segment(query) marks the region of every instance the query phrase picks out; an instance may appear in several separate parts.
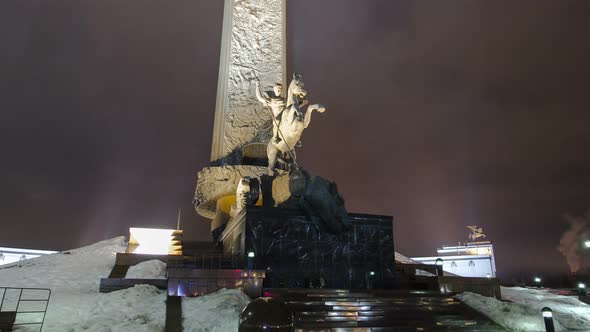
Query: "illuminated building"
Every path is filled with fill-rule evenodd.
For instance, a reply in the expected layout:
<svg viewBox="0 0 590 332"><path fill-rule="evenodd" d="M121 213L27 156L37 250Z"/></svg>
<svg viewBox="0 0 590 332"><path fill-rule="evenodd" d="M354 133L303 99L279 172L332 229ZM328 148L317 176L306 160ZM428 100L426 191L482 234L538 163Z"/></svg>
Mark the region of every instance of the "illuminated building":
<svg viewBox="0 0 590 332"><path fill-rule="evenodd" d="M471 242L464 245L452 246L447 246L437 249L438 256L426 257L415 257L410 259L423 264L435 265L437 259L442 259L443 263L443 270L452 274L464 277L481 277L496 278L496 270L493 246L490 241L483 241L481 242Z"/></svg>

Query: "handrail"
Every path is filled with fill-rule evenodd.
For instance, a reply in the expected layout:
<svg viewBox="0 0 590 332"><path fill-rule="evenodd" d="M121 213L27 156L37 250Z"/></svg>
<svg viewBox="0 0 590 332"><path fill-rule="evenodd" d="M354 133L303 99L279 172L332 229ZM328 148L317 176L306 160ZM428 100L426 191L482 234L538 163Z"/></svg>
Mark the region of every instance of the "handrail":
<svg viewBox="0 0 590 332"><path fill-rule="evenodd" d="M28 322L26 321L17 323L15 318L14 326L31 325L39 325L39 332L41 332L44 324L48 307L52 292L51 289L44 288L14 287L6 287L0 286L0 291L3 291L2 298L0 301L0 312L4 312L3 311L4 306L7 299L7 293L12 290L18 292L18 298L16 302L16 308L14 312L18 315L19 314L43 313L42 318L40 322ZM44 310L33 310L19 311L22 302L45 302ZM40 291L47 292L47 296L35 299L31 298L23 298L23 292L27 291Z"/></svg>

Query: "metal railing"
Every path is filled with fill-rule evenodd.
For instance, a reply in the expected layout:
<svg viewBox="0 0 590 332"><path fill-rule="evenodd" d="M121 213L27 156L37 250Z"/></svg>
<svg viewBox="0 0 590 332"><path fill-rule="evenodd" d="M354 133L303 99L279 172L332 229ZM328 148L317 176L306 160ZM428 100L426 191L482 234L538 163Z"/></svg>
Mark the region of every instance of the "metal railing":
<svg viewBox="0 0 590 332"><path fill-rule="evenodd" d="M204 254L197 254L189 256L185 256L182 260L171 260L167 262L167 267L172 268L182 268L205 269L230 269L241 268L242 263L240 259L234 256L229 256L222 254L202 253Z"/></svg>
<svg viewBox="0 0 590 332"><path fill-rule="evenodd" d="M26 288L4 287L0 287L0 291L2 295L0 302L0 314L4 313L13 315L13 322L5 322L12 326L39 325L39 332L41 332L46 318L46 313L49 303L51 295L51 290L43 288ZM0 324L5 323L0 321Z"/></svg>

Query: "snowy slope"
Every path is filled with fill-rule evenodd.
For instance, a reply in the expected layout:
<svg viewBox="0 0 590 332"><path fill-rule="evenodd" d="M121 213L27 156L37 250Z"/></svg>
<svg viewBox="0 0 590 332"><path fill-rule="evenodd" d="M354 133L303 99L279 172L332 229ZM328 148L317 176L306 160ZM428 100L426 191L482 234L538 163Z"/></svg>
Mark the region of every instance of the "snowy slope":
<svg viewBox="0 0 590 332"><path fill-rule="evenodd" d="M229 332L238 330L239 316L242 310L251 300L242 292L238 290L228 290L224 289L215 293L199 297L188 298L184 298L182 303L183 317L184 322L183 326L185 332L198 332L202 331L213 332Z"/></svg>
<svg viewBox="0 0 590 332"><path fill-rule="evenodd" d="M135 265L130 267L125 277L125 278L130 279L166 279L167 272L165 263L159 260L148 260L150 261L141 262Z"/></svg>
<svg viewBox="0 0 590 332"><path fill-rule="evenodd" d="M45 256L2 267L0 271L0 282L1 286L51 288L52 294L43 331L67 332L82 331L138 331L162 331L164 326L165 304L165 293L151 286L140 286L119 292L104 294L98 293L100 278L108 276L115 260L115 252L124 252L126 246L124 237L119 237L63 253Z"/></svg>
<svg viewBox="0 0 590 332"><path fill-rule="evenodd" d="M545 331L544 323L541 314L541 308L546 307L552 308L556 331L579 330L590 331L590 306L573 297L556 295L545 290L514 287L502 287L501 292L503 301L467 292L457 295L458 299L496 322L511 331Z"/></svg>
<svg viewBox="0 0 590 332"><path fill-rule="evenodd" d="M98 292L100 278L107 277L115 262L115 252L125 252L126 244L123 236L64 253L45 256L6 266L0 267L0 286L9 287L30 287L49 288L53 291L43 332L75 332L86 331L109 332L160 332L164 330L166 292L151 286L141 285L125 290L104 294ZM185 331L236 331L239 313L249 300L242 292L234 290L226 290L201 298L184 299L183 306L185 313ZM163 262L151 261L130 268L131 275L140 278L163 277ZM21 328L16 331L37 331Z"/></svg>
<svg viewBox="0 0 590 332"><path fill-rule="evenodd" d="M492 298L468 292L464 292L456 296L460 301L486 316L509 331L518 332L541 332L545 331L544 322L540 312L525 305L515 303L505 302ZM555 326L556 331L564 331L564 328L556 321Z"/></svg>
<svg viewBox="0 0 590 332"><path fill-rule="evenodd" d="M503 299L518 303L534 309L535 311L540 312L543 307L548 307L552 309L555 320L559 321L565 328L572 330L590 330L590 305L580 301L576 297L556 295L542 289L534 289L515 287L502 287L501 291Z"/></svg>

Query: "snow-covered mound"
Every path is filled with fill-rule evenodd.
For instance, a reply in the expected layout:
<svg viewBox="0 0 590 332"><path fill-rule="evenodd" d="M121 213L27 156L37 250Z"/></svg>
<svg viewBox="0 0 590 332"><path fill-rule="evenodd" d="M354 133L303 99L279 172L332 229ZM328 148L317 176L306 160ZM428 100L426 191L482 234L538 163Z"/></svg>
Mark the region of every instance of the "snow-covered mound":
<svg viewBox="0 0 590 332"><path fill-rule="evenodd" d="M457 295L458 299L491 319L511 331L546 331L541 313L542 307L548 307L552 309L556 331L577 330L590 330L590 306L580 301L575 297L556 295L546 290L514 287L501 287L502 298L505 302L467 292Z"/></svg>
<svg viewBox="0 0 590 332"><path fill-rule="evenodd" d="M576 297L559 295L553 294L546 290L540 289L534 289L515 287L502 287L501 292L503 299L518 303L534 309L537 312L541 312L542 307L547 307L551 308L553 312L554 320L559 321L561 325L567 329L574 330L590 330L590 305L580 301Z"/></svg>
<svg viewBox="0 0 590 332"><path fill-rule="evenodd" d="M155 331L160 332L164 329L166 293L150 286L140 286L130 289L103 295L98 292L100 278L108 276L115 262L115 253L126 251L125 237L118 237L113 239L99 242L95 244L61 253L41 257L17 263L0 268L0 282L2 286L50 288L52 292L43 332L107 331L112 332L120 331L141 332ZM21 327L16 331L28 331Z"/></svg>
<svg viewBox="0 0 590 332"><path fill-rule="evenodd" d="M115 262L115 253L126 251L125 237L118 237L85 247L0 267L0 286L50 288L52 292L43 332L160 332L164 330L166 307L166 292L153 286L141 285L128 289L106 294L99 293L99 280L108 276ZM183 298L184 331L206 332L223 331L237 331L240 311L249 302L249 298L238 290L224 290L198 298ZM127 278L165 278L166 271L164 263L155 260L141 263L129 269ZM31 329L20 327L16 331L22 332L37 331L38 327Z"/></svg>
<svg viewBox="0 0 590 332"><path fill-rule="evenodd" d="M238 331L239 317L242 310L251 300L242 292L234 289L229 290L223 289L215 293L199 297L188 298L184 298L182 302L183 322L184 331L195 332L203 331L212 332L221 332Z"/></svg>
<svg viewBox="0 0 590 332"><path fill-rule="evenodd" d="M114 264L116 252L125 252L126 245L124 236L103 241L84 247L64 252L40 257L0 267L0 278L2 286L19 287L34 287L49 288L56 292L63 291L68 292L97 293L100 277L107 277Z"/></svg>
<svg viewBox="0 0 590 332"><path fill-rule="evenodd" d="M142 262L130 267L127 273L125 278L130 279L166 279L166 264L159 260L151 260Z"/></svg>
<svg viewBox="0 0 590 332"><path fill-rule="evenodd" d="M120 331L131 332L164 331L165 325L165 301L166 299L165 292L149 285L138 285L132 288L106 294L98 294L94 298L96 302L86 311L80 313L79 321L74 322L70 321L62 327L51 329L51 331L65 331L69 332L80 331L107 331L111 332ZM58 327L57 323L54 327Z"/></svg>
<svg viewBox="0 0 590 332"><path fill-rule="evenodd" d="M470 307L483 314L498 324L510 331L519 332L533 331L540 332L545 331L544 323L541 312L522 304L505 302L492 298L468 292L457 294L456 298ZM556 331L563 331L564 329L558 322L554 322Z"/></svg>

